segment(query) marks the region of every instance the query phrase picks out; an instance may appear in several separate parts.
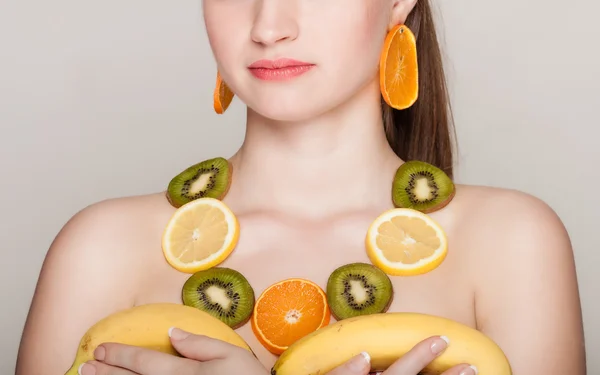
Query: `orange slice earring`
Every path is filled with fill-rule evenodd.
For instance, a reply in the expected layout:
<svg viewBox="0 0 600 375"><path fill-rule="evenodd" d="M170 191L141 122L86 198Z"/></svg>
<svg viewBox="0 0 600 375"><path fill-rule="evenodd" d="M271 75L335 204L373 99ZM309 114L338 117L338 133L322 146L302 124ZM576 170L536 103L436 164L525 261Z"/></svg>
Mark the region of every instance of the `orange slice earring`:
<svg viewBox="0 0 600 375"><path fill-rule="evenodd" d="M410 29L405 25L396 25L388 34L385 40L380 59L380 87L383 98L390 107L400 110L405 109L413 105L418 97L418 67L416 43L416 38Z"/></svg>
<svg viewBox="0 0 600 375"><path fill-rule="evenodd" d="M217 114L223 114L227 109L231 103L234 96L234 94L231 90L226 84L223 80L219 72L217 72L216 84L213 95L213 103L214 109Z"/></svg>

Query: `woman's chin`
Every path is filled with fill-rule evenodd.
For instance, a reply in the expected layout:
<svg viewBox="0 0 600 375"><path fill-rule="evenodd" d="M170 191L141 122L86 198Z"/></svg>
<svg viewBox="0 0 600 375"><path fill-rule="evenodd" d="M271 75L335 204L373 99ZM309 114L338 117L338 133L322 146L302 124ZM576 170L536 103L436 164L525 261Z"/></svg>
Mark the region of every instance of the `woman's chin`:
<svg viewBox="0 0 600 375"><path fill-rule="evenodd" d="M309 120L318 116L328 110L326 103L307 103L307 98L301 101L291 102L283 102L280 100L276 100L272 101L268 104L264 103L252 103L248 105L251 110L260 116L274 121L285 122L300 122Z"/></svg>

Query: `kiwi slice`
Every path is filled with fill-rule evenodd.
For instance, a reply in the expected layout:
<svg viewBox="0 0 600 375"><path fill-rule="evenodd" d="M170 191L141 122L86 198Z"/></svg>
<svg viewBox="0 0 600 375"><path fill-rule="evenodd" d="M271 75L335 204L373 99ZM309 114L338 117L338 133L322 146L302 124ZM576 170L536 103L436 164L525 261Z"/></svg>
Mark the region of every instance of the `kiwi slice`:
<svg viewBox="0 0 600 375"><path fill-rule="evenodd" d="M247 322L252 314L255 302L255 294L253 289L245 277L240 273L232 269L221 267L214 267L207 270L200 271L193 274L184 284L182 291L182 297L184 305L195 307L208 313L219 319L234 329L241 326Z"/></svg>
<svg viewBox="0 0 600 375"><path fill-rule="evenodd" d="M407 161L400 166L397 171L394 178L392 190L392 197L394 205L399 208L411 208L426 213L430 213L442 209L451 202L455 195L455 185L449 176L440 169L433 165L422 161Z"/></svg>
<svg viewBox="0 0 600 375"><path fill-rule="evenodd" d="M177 208L193 200L206 197L210 198L223 199L227 193L231 184L232 166L230 162L226 159L221 157L206 160L189 167L173 178L168 185L167 193L167 197L170 203Z"/></svg>
<svg viewBox="0 0 600 375"><path fill-rule="evenodd" d="M341 320L355 316L386 312L389 307L393 298L393 287L391 281L385 272L373 265L365 263L351 263L338 268L330 275L327 285L327 296L328 304L332 313L337 320Z"/></svg>

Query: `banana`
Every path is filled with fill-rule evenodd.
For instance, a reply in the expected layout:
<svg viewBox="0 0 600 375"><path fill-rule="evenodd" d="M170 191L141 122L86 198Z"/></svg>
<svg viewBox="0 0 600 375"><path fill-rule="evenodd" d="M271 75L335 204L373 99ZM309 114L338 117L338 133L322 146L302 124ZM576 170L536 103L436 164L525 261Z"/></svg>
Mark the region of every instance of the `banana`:
<svg viewBox="0 0 600 375"><path fill-rule="evenodd" d="M79 366L86 361L93 359L93 353L97 346L106 342L115 342L148 348L171 354L178 355L172 346L168 334L168 329L174 326L195 334L209 336L252 351L246 342L232 329L221 321L205 312L195 308L183 305L171 303L157 303L138 306L117 312L106 317L99 321L90 328L81 339L74 362L71 367L65 375L77 375Z"/></svg>
<svg viewBox="0 0 600 375"><path fill-rule="evenodd" d="M272 368L271 375L323 375L365 350L371 357L372 371L384 371L394 362L405 354L419 342L431 336L442 335L449 337L450 343L446 350L424 369L423 373L439 374L456 365L466 363L476 366L480 375L512 375L511 367L504 353L496 343L479 331L455 321L431 315L415 313L383 313L359 316L342 320L313 332L292 344L277 360Z"/></svg>

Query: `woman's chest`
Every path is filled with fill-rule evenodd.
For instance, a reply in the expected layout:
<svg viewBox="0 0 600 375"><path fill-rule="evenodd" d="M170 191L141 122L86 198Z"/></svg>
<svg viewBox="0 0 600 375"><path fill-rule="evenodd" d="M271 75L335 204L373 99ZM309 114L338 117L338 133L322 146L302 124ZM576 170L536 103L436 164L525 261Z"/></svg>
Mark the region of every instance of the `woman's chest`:
<svg viewBox="0 0 600 375"><path fill-rule="evenodd" d="M302 226L252 222L240 225L242 229L238 245L232 254L218 266L232 269L242 274L251 286L257 299L270 286L285 279L298 278L310 280L325 290L330 277L335 270L342 266L354 263L371 263L367 255L364 241L369 220L357 219L337 224ZM443 316L474 326L472 286L460 271L460 254L449 253L444 263L434 271L424 275L407 277L389 276L392 288L386 293L390 293L391 301L388 311L414 311ZM141 303L164 301L181 302L181 293L183 285L190 275L180 274L172 269L160 277L154 278L154 286L137 299ZM276 358L265 349L256 338L248 322L236 330L249 344L266 367L271 366Z"/></svg>

